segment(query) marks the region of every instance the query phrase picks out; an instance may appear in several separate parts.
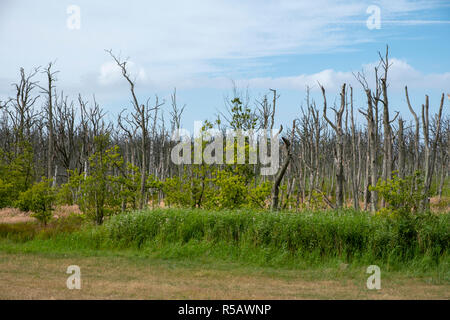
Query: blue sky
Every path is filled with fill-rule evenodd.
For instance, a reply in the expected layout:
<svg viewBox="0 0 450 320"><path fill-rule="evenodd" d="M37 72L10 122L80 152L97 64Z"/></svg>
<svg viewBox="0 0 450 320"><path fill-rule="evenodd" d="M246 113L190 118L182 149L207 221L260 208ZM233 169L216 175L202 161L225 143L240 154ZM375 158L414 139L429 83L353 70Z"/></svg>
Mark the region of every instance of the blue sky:
<svg viewBox="0 0 450 320"><path fill-rule="evenodd" d="M392 61L390 84L391 112L399 111L406 120L411 118L406 105L403 88L408 85L413 106L418 111L427 93L430 97L431 110L437 110L441 92L450 93L450 1L344 1L326 0L304 1L287 0L275 1L200 0L186 1L87 1L22 1L2 0L0 6L0 100L12 94L10 83L16 81L20 66L28 70L55 60L59 71L57 87L73 98L79 93L89 98L95 93L98 102L113 116L124 108L130 107L128 86L104 49L110 49L124 57L129 57L131 70L136 78L138 96L143 101L156 95L166 100L165 115L167 119L170 105L170 92L177 86L178 102L187 105L184 117L184 127L191 128L194 120L213 119L218 110L223 108L225 96L231 94L232 80L241 88L248 88L252 99L261 97L274 87L279 92L278 122L289 126L293 118L300 116L300 106L304 102L306 85L312 86L312 94L320 108L322 100L317 89L317 80L325 86L329 102L334 101L343 82L352 83L355 93L355 105L364 109L364 98L351 73L366 69L369 75L378 59L378 51L383 51L388 43ZM380 10L380 29L368 29L366 22L371 15L366 9L373 4ZM69 29L67 22L73 15L66 11L73 4L80 9L80 29ZM446 99L444 112L448 113L450 101Z"/></svg>

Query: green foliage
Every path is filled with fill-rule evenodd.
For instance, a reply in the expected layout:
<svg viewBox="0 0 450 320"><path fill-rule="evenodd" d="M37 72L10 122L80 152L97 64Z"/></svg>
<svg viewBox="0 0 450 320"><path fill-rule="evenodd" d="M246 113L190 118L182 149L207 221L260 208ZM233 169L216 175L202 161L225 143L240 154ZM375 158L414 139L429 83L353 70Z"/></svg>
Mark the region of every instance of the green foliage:
<svg viewBox="0 0 450 320"><path fill-rule="evenodd" d="M421 202L424 198L423 189L423 180L418 172L413 176L409 176L403 179L399 178L395 173L391 179L385 180L379 179L375 187L371 186L368 189L377 191L380 196L386 201L387 207L379 210L378 214L391 216L392 217L405 216L409 215L412 211L417 211Z"/></svg>
<svg viewBox="0 0 450 320"><path fill-rule="evenodd" d="M272 183L268 181L264 182L262 182L254 188L250 188L248 191L248 207L253 208L266 208L267 206L267 201L269 198L271 194Z"/></svg>
<svg viewBox="0 0 450 320"><path fill-rule="evenodd" d="M325 204L323 199L327 196L322 192L316 191L318 190L312 190L311 195L311 200L309 204L310 208L314 210L323 209Z"/></svg>
<svg viewBox="0 0 450 320"><path fill-rule="evenodd" d="M52 217L53 205L56 199L56 193L54 188L50 187L51 181L44 179L40 182L35 184L29 189L21 193L18 199L14 205L23 211L31 211L33 212L32 216L36 218L45 225L46 225L51 218Z"/></svg>
<svg viewBox="0 0 450 320"><path fill-rule="evenodd" d="M27 190L32 185L33 179L33 172L34 168L33 153L30 143L22 141L15 144L13 147L16 151L7 153L0 149L0 208L12 206L17 199L20 193Z"/></svg>
<svg viewBox="0 0 450 320"><path fill-rule="evenodd" d="M120 179L121 186L121 194L122 198L125 203L130 205L132 209L136 209L140 201L141 195L140 191L141 175L141 171L137 166L127 162L126 168L126 172L127 172L126 176L122 176Z"/></svg>
<svg viewBox="0 0 450 320"><path fill-rule="evenodd" d="M185 179L182 179L177 176L174 177L166 179L162 187L164 192L166 201L169 206L190 207L191 205L191 198L190 196L191 192L191 188L189 183L183 182L189 180Z"/></svg>
<svg viewBox="0 0 450 320"><path fill-rule="evenodd" d="M449 210L450 206L450 197L442 197L439 202L430 205L431 208L438 211L444 211L450 212Z"/></svg>
<svg viewBox="0 0 450 320"><path fill-rule="evenodd" d="M68 171L69 178L68 182L60 187L57 197L60 204L71 204L75 203L79 205L81 210L100 225L104 216L108 216L127 208L136 209L141 199L140 185L141 181L141 170L136 166L129 163L125 166L123 164L123 159L119 151L119 147L115 146L109 147L109 136L97 136L95 140L96 151L89 159L89 173L83 172ZM145 188L151 192L149 194L151 199L162 189L162 183L152 175L147 175Z"/></svg>
<svg viewBox="0 0 450 320"><path fill-rule="evenodd" d="M7 182L0 178L0 208L4 208L12 205L12 204L15 200L15 195L18 193L15 191L14 184L11 182Z"/></svg>
<svg viewBox="0 0 450 320"><path fill-rule="evenodd" d="M76 174L73 170L68 170L68 182L61 185L58 190L56 196L56 203L62 205L66 204L68 205L72 205L77 202L78 194L79 196L79 192L80 181L81 175Z"/></svg>
<svg viewBox="0 0 450 320"><path fill-rule="evenodd" d="M255 166L249 163L250 153L258 150L252 150L249 136L238 136L233 139L227 138L223 145L224 154L223 163L227 162L226 154L228 149L233 149L234 159L233 164L211 165L203 161L195 163L187 168L182 166L183 176L167 178L162 184L162 188L166 202L169 206L174 205L180 207L200 208L229 209L248 207L259 208L264 208L266 199L270 193L270 183L264 183L256 187L255 172ZM238 130L254 129L255 124L253 120L251 110L243 107L241 101L237 98L232 101L234 106L231 111L233 118L233 123ZM203 138L201 142L199 137L194 141L204 150L211 137L208 130L213 128L213 124L205 120L200 132ZM238 154L245 154L245 162L237 164Z"/></svg>
<svg viewBox="0 0 450 320"><path fill-rule="evenodd" d="M291 213L247 210L228 210L216 211L177 209L156 209L115 215L101 226L86 225L83 218L73 222L57 219L53 220L46 229L34 223L0 224L0 238L10 239L0 243L4 247L10 245L18 250L42 252L90 252L94 254L117 254L117 249L127 249L119 254L125 254L171 258L186 258L190 260L197 257L203 262L210 258L215 261L242 262L279 268L287 266L297 268L327 265L337 267L343 262L357 267L376 264L390 270L410 270L416 274L435 270L440 278L449 278L448 270L450 235L450 215L417 214L412 218L401 217L394 219L351 210L305 211L295 214ZM19 246L11 241L28 241Z"/></svg>
<svg viewBox="0 0 450 320"><path fill-rule="evenodd" d="M246 130L255 128L257 123L257 118L253 116L250 108L244 107L239 97L237 97L230 101L232 105L231 110L231 117L230 126L234 129L242 129Z"/></svg>
<svg viewBox="0 0 450 320"><path fill-rule="evenodd" d="M149 197L152 202L152 206L155 207L156 204L159 205L157 202L159 200L158 195L159 191L161 191L163 184L160 180L153 175L148 175L146 181L146 188L149 192Z"/></svg>
<svg viewBox="0 0 450 320"><path fill-rule="evenodd" d="M118 146L108 148L109 142L109 136L100 136L95 138L96 152L89 158L90 170L90 174L85 177L81 174L74 178L79 184L80 191L81 195L78 199L78 204L83 212L93 219L98 224L102 224L104 216L120 211L121 199L120 194L122 181L120 177L111 174L113 169L122 168L123 160L119 152Z"/></svg>
<svg viewBox="0 0 450 320"><path fill-rule="evenodd" d="M206 178L205 166L197 166L193 169L193 173L190 177L186 172L182 178L176 177L166 179L162 185L162 189L165 196L165 200L168 205L184 208L194 208L199 207L209 209L261 208L265 208L268 199L271 193L271 182L263 182L254 187L247 184L244 177L231 170L214 170L211 178Z"/></svg>
<svg viewBox="0 0 450 320"><path fill-rule="evenodd" d="M218 171L216 175L212 180L216 188L212 188L208 194L206 206L207 208L228 209L240 208L247 202L248 196L248 190L243 177L228 171Z"/></svg>
<svg viewBox="0 0 450 320"><path fill-rule="evenodd" d="M61 234L68 234L80 230L82 226L86 224L84 216L79 214L71 214L69 216L51 220L46 226L32 222L22 222L10 224L0 224L0 238L5 238L16 241L29 241L35 239L49 239Z"/></svg>
<svg viewBox="0 0 450 320"><path fill-rule="evenodd" d="M18 200L15 201L14 206L15 207L19 208L22 211L28 212L31 211L33 194L33 190L31 189L29 189L19 194Z"/></svg>
<svg viewBox="0 0 450 320"><path fill-rule="evenodd" d="M209 244L213 247L223 244L238 248L247 248L251 250L267 250L273 252L283 252L290 257L314 255L318 254L320 259L328 257L339 257L344 260L350 261L355 258L365 258L371 261L385 262L390 261L408 261L417 257L427 255L436 263L448 252L450 242L449 215L434 216L429 214L419 214L413 219L400 218L395 220L350 210L336 211L308 211L297 214L278 212L258 212L246 210L218 211L164 209L131 213L115 216L104 225L107 231L104 235L110 245L124 247L138 247L178 243L185 244L193 242Z"/></svg>

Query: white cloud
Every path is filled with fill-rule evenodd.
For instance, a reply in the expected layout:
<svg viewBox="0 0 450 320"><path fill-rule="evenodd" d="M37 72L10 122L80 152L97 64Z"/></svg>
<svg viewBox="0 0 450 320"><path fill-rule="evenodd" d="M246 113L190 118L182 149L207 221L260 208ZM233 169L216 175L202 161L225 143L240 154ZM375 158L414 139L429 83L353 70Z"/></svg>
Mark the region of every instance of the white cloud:
<svg viewBox="0 0 450 320"><path fill-rule="evenodd" d="M433 1L371 1L352 1L326 0L304 1L293 0L243 1L175 0L160 2L146 2L112 3L108 1L80 1L76 3L81 9L81 27L79 31L67 30L65 21L67 17L66 8L71 3L67 1L14 2L5 7L8 12L0 21L0 41L8 44L8 49L1 52L0 68L7 73L26 61L39 65L50 59L59 58L60 63L65 65L74 76L80 77L82 72L92 72L105 57L104 49L124 50L137 63L148 68L153 64L179 69L186 77L218 68L218 61L224 61L240 63L244 59L266 57L275 55L326 52L373 40L367 33L364 21L367 17L366 9L369 4L378 4L382 9L382 19L394 19L408 13L440 5ZM349 27L338 22L358 22L361 27ZM198 69L182 67L184 65L203 66ZM33 57L26 53L33 47ZM165 76L163 71L154 76Z"/></svg>
<svg viewBox="0 0 450 320"><path fill-rule="evenodd" d="M272 77L253 78L246 80L241 80L242 83L247 82L250 87L259 88L271 88L304 90L307 85L313 89L318 89L318 83L322 84L326 89L332 90L336 90L344 83L352 84L355 87L359 85L353 74L363 69L370 86L374 77L374 68L378 63L373 62L362 66L360 70L337 71L332 69L328 69L312 74L302 74L295 76L270 78ZM412 88L447 90L450 86L450 72L425 74L415 69L404 60L391 57L389 61L391 64L388 75L388 81L391 90L399 91L403 90L405 85ZM221 79L218 84L222 83Z"/></svg>
<svg viewBox="0 0 450 320"><path fill-rule="evenodd" d="M15 81L19 67L23 66L27 70L57 58L57 67L61 72L58 87L89 93L113 91L109 95L117 94L118 90L128 90L119 70L109 58L104 49L120 50L131 57L130 70L137 80L139 89L197 88L230 88L229 71L238 69L242 78L252 86L264 88L272 87L298 89L303 90L306 85L316 86L318 80L328 88L338 88L342 82L354 81L351 70L340 71L332 69L323 70L316 73L284 77L258 77L246 76L246 71L253 71L263 67L262 63L257 59L291 54L320 53L355 48L359 43L373 41L375 33L367 30L364 20L367 16L366 9L369 4L379 5L382 10L382 19L398 19L407 14L441 6L443 2L402 0L397 1L383 0L350 1L330 0L301 1L297 0L242 0L213 1L209 0L135 1L124 3L80 0L76 3L81 9L81 29L77 31L66 29L66 9L73 1L46 1L32 2L19 0L0 5L0 42L9 44L0 51L0 69L4 78L11 82ZM393 66L391 80L399 79L399 83L414 86L449 86L448 74L422 74L400 59L397 66Z"/></svg>
<svg viewBox="0 0 450 320"><path fill-rule="evenodd" d="M120 67L116 63L112 61L108 61L101 65L99 74L98 79L99 84L105 86L115 84L121 81L123 76ZM142 67L138 67L134 62L128 61L126 64L127 70L130 75L131 80L145 83L147 80L147 76L145 71Z"/></svg>

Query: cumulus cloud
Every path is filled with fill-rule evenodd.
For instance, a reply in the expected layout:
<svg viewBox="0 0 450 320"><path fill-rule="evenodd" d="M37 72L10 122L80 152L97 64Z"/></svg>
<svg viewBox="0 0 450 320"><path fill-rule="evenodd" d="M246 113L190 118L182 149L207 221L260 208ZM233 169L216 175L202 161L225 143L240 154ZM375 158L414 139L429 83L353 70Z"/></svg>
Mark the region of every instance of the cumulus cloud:
<svg viewBox="0 0 450 320"><path fill-rule="evenodd" d="M100 67L100 71L98 77L98 81L100 85L106 86L118 83L123 77L122 72L119 66L113 61L103 63ZM132 80L137 81L144 83L147 81L147 76L145 71L142 67L138 67L134 62L128 61L126 65L128 71Z"/></svg>
<svg viewBox="0 0 450 320"><path fill-rule="evenodd" d="M360 70L337 71L332 69L328 69L312 74L302 74L295 76L270 78L272 77L252 78L247 80L250 87L259 88L270 88L295 89L302 90L307 86L317 90L319 83L329 89L334 90L338 89L343 83L347 83L357 87L358 83L353 75L359 71L363 71L369 83L374 79L374 67L378 65L377 61L363 65ZM405 85L412 88L444 90L450 88L450 72L425 74L417 70L403 59L391 58L389 63L391 64L388 75L388 81L390 88L397 91L403 90Z"/></svg>

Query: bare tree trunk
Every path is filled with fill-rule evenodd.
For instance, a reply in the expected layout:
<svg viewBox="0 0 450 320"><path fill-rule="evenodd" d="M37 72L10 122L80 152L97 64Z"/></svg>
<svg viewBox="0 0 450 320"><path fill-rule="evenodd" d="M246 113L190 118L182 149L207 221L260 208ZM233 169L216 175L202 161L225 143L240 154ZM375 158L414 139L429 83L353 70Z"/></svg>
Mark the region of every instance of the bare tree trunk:
<svg viewBox="0 0 450 320"><path fill-rule="evenodd" d="M441 173L438 194L439 198L439 202L441 201L442 197L442 193L448 171L448 167L447 165L449 157L448 151L449 153L450 149L449 151L450 125L450 118L447 118L445 122L445 127L443 132L445 132L445 135L441 136L440 142L441 156Z"/></svg>
<svg viewBox="0 0 450 320"><path fill-rule="evenodd" d="M54 144L54 140L53 117L53 97L52 95L54 87L53 83L56 79L55 76L58 71L52 71L53 63L50 62L44 72L46 74L48 87L44 89L43 87L43 93L47 94L47 109L46 107L48 125L47 123L48 136L47 157L47 176L50 180L53 174Z"/></svg>
<svg viewBox="0 0 450 320"><path fill-rule="evenodd" d="M384 133L383 154L383 180L391 179L392 167L392 136L389 115L387 92L386 79L381 79L382 83L383 97L384 95L383 102L383 129Z"/></svg>
<svg viewBox="0 0 450 320"><path fill-rule="evenodd" d="M425 105L422 105L422 117L424 138L425 156L425 179L423 195L424 195L424 199L422 205L422 209L429 209L429 203L428 198L432 180L433 175L436 156L437 148L437 144L439 140L441 121L442 112L444 100L444 94L443 92L441 99L439 110L436 120L435 127L435 137L431 144L429 134L430 127L429 118L429 99L427 94L426 97Z"/></svg>
<svg viewBox="0 0 450 320"><path fill-rule="evenodd" d="M283 137L282 138L282 139L284 143L286 151L286 157L283 162L283 163L276 176L274 182L272 189L272 202L271 209L274 211L278 210L279 208L278 204L279 200L279 187L285 173L290 162L292 156L291 153L291 144L289 140ZM295 129L295 119L293 122L292 137L293 140Z"/></svg>
<svg viewBox="0 0 450 320"><path fill-rule="evenodd" d="M442 193L444 184L446 179L447 174L446 165L445 167L445 162L443 159L441 169L441 175L440 180L438 193L439 201L439 203L442 199Z"/></svg>
<svg viewBox="0 0 450 320"><path fill-rule="evenodd" d="M148 105L148 100L146 105L142 104L139 104L134 90L135 86L134 82L130 78L126 65L127 61L122 61L114 56L111 50L106 50L114 60L121 69L123 77L126 79L130 86L130 90L131 92L133 105L135 113L132 115L133 119L132 121L136 126L140 128L141 134L141 171L140 194L140 209L142 209L146 206L147 202L146 192L147 162L146 150L148 133L148 129L150 114L151 110ZM155 108L159 107L157 101L157 105Z"/></svg>
<svg viewBox="0 0 450 320"><path fill-rule="evenodd" d="M405 150L404 135L403 130L404 132L403 125L403 120L399 117L398 142L399 153L398 158L398 174L399 178L403 179L405 176Z"/></svg>
<svg viewBox="0 0 450 320"><path fill-rule="evenodd" d="M372 95L370 89L366 88L365 91L366 91L368 108L366 113L360 110L358 111L365 116L367 120L368 134L369 141L368 148L370 167L370 171L371 185L376 187L377 181L378 172L377 163L377 150L376 127L376 123L373 112ZM373 212L377 211L378 196L376 190L372 190L370 195L371 205L371 211Z"/></svg>
<svg viewBox="0 0 450 320"><path fill-rule="evenodd" d="M343 139L342 122L342 118L345 107L345 100L346 94L345 89L345 85L343 83L340 96L341 98L341 104L339 110L334 110L336 115L336 124L334 124L327 118L326 113L327 108L325 90L322 85L321 88L324 100L324 108L323 115L328 124L332 127L336 134L336 139L337 143L335 151L336 178L336 187L335 191L336 195L336 208L342 208L344 199L343 194L344 175L343 164Z"/></svg>
<svg viewBox="0 0 450 320"><path fill-rule="evenodd" d="M405 93L408 106L409 109L414 118L415 122L414 146L414 163L413 167L414 173L418 171L419 169L419 134L420 130L419 119L417 115L411 105L409 97L408 92L407 86L405 86ZM415 179L413 183L414 185L414 189L417 190L417 186L415 181Z"/></svg>
<svg viewBox="0 0 450 320"><path fill-rule="evenodd" d="M369 188L370 182L369 184L370 174L370 154L369 149L367 150L366 161L365 175L364 188L364 210L366 211L368 207L368 205L370 198Z"/></svg>
<svg viewBox="0 0 450 320"><path fill-rule="evenodd" d="M387 90L387 80L388 70L390 66L389 62L388 51L388 46L386 46L386 53L384 58L379 54L382 66L384 70L384 77L380 79L383 98L384 99L380 100L383 104L383 130L384 136L383 151L384 149L383 158L383 173L382 171L383 180L391 179L392 169L392 162L393 158L392 153L392 130L390 125L389 114L389 106ZM384 198L383 200L383 208L384 206Z"/></svg>
<svg viewBox="0 0 450 320"><path fill-rule="evenodd" d="M356 172L356 167L357 163L356 156L357 158L356 141L356 136L354 120L353 103L353 89L354 88L350 87L350 94L351 116L351 121L352 143L352 159L351 174L352 182L353 202L353 206L355 210L359 210L359 191L358 193L359 188L358 181L358 176Z"/></svg>

